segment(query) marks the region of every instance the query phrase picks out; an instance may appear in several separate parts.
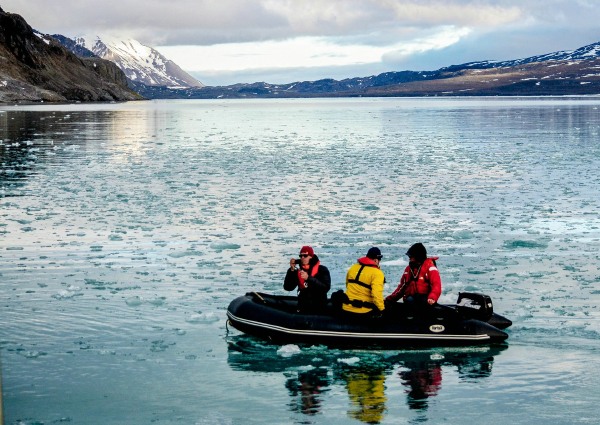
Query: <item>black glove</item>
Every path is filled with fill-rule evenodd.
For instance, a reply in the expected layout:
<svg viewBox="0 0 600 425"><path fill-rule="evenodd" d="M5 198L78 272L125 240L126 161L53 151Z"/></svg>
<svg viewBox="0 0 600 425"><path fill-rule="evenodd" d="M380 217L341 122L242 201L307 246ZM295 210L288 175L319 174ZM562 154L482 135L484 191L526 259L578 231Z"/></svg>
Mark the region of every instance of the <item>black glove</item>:
<svg viewBox="0 0 600 425"><path fill-rule="evenodd" d="M380 310L374 310L372 313L371 317L375 320L379 320L383 318L384 314L384 312Z"/></svg>

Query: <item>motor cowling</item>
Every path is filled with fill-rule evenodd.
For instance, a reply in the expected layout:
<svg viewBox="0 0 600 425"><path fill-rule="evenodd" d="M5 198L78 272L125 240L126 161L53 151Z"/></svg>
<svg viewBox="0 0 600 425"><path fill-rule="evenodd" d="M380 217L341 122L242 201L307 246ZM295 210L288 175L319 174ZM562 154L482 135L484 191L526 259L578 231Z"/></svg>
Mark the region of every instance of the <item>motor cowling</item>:
<svg viewBox="0 0 600 425"><path fill-rule="evenodd" d="M486 322L490 319L493 313L493 306L491 298L487 295L478 293L459 292L457 303L457 309L460 314L467 318L471 318Z"/></svg>

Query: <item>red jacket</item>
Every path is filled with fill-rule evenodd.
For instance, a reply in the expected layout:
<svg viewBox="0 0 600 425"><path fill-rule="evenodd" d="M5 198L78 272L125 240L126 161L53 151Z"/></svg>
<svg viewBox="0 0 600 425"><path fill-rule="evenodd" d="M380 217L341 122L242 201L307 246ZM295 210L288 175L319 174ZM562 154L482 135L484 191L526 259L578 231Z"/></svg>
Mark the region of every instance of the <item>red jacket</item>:
<svg viewBox="0 0 600 425"><path fill-rule="evenodd" d="M401 296L404 299L410 295L421 294L427 295L428 299L438 300L441 294L441 278L435 262L439 257L432 257L426 259L419 269L417 275L414 277L410 266L406 267L402 276L399 284L395 291L386 298L386 300L393 301L397 301Z"/></svg>

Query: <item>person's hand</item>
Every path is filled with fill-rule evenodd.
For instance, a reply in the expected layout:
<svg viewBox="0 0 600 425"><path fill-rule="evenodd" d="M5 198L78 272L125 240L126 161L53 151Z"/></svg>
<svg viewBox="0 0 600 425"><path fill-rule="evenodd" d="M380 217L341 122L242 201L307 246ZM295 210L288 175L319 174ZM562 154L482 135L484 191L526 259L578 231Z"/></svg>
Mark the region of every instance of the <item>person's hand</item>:
<svg viewBox="0 0 600 425"><path fill-rule="evenodd" d="M290 261L290 269L293 270L295 269L295 260L296 262L295 258L291 258Z"/></svg>
<svg viewBox="0 0 600 425"><path fill-rule="evenodd" d="M427 301L429 305L432 305L436 303L437 302L433 299L429 298Z"/></svg>
<svg viewBox="0 0 600 425"><path fill-rule="evenodd" d="M306 282L306 281L308 277L308 273L306 271L302 270L301 269L299 276L300 278Z"/></svg>

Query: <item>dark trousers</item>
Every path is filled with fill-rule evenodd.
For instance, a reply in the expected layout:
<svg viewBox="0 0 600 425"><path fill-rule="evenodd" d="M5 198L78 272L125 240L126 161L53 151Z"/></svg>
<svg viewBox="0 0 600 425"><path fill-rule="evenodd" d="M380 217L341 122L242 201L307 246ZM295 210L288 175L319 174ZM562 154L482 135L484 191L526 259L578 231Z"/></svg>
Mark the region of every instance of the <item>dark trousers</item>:
<svg viewBox="0 0 600 425"><path fill-rule="evenodd" d="M404 301L407 308L407 315L417 316L425 314L432 308L427 302L428 296L427 294L414 294L407 297Z"/></svg>

